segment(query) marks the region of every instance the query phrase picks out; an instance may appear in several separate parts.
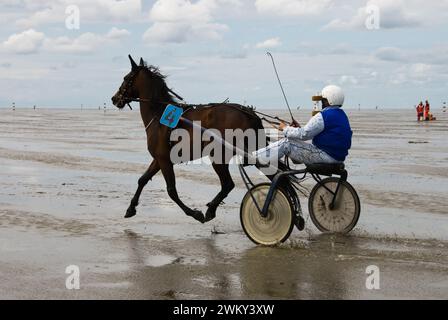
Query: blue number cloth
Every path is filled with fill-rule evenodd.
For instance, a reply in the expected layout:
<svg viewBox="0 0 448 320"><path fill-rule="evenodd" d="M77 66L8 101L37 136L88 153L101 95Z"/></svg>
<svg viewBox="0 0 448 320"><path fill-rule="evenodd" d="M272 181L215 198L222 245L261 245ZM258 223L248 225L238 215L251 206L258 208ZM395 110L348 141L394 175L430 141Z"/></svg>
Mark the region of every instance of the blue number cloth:
<svg viewBox="0 0 448 320"><path fill-rule="evenodd" d="M175 128L177 126L180 119L183 113L183 109L179 107L172 105L168 105L165 110L161 118L160 117L160 122L161 124L171 128Z"/></svg>

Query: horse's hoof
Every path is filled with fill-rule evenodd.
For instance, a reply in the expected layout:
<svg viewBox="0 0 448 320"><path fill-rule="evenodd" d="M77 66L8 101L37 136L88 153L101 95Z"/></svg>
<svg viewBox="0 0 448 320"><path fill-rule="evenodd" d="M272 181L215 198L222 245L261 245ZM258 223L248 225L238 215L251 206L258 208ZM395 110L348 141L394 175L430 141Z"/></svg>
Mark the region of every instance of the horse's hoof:
<svg viewBox="0 0 448 320"><path fill-rule="evenodd" d="M130 218L136 215L136 211L135 207L129 207L127 210L125 215L124 218Z"/></svg>
<svg viewBox="0 0 448 320"><path fill-rule="evenodd" d="M201 211L197 210L193 210L192 212L187 215L190 216L194 218L196 220L202 223L206 222L205 221L205 218L203 213Z"/></svg>
<svg viewBox="0 0 448 320"><path fill-rule="evenodd" d="M216 205L216 204L212 202L210 202L205 205L210 208L211 207L217 206ZM219 205L223 205L226 203L223 201L221 201Z"/></svg>
<svg viewBox="0 0 448 320"><path fill-rule="evenodd" d="M300 231L304 230L305 226L305 221L303 217L301 216L297 216L294 222L295 225L299 231Z"/></svg>
<svg viewBox="0 0 448 320"><path fill-rule="evenodd" d="M207 210L205 217L205 221L203 222L208 222L212 220L216 217L216 212L209 209L210 210Z"/></svg>

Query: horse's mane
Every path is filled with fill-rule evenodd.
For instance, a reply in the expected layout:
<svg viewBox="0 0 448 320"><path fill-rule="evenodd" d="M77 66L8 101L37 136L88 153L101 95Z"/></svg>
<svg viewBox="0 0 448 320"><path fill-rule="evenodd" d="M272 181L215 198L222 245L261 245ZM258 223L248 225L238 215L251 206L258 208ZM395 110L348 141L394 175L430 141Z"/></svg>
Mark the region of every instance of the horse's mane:
<svg viewBox="0 0 448 320"><path fill-rule="evenodd" d="M160 71L159 67L154 66L152 65L148 65L145 61L143 65L144 66L140 66L144 69L149 72L165 81L166 77L166 75L163 75Z"/></svg>
<svg viewBox="0 0 448 320"><path fill-rule="evenodd" d="M166 96L164 98L170 100L166 102L178 103L176 98L170 91L166 83L166 78L167 76L161 73L159 67L157 67L153 65L148 65L144 60L143 65L139 66L147 72L148 72L153 76L157 78L161 81L162 85L163 94Z"/></svg>

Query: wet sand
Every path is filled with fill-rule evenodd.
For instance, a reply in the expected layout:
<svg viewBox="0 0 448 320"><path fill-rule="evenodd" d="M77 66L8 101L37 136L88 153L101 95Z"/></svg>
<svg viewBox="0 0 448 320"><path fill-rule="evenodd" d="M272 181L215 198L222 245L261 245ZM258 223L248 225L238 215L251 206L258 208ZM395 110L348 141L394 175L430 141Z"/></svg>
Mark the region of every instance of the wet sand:
<svg viewBox="0 0 448 320"><path fill-rule="evenodd" d="M138 111L58 110L0 110L0 299L7 299L209 299L417 299L448 299L448 214L446 194L448 189L448 115L436 111L437 122L416 124L413 111L348 111L354 131L353 149L347 163L349 180L359 192L362 204L362 213L357 227L347 236L321 235L306 214L307 198L301 198L308 227L302 232L295 230L287 242L276 248L256 247L244 234L239 222L239 206L245 191L235 167L232 171L237 187L218 211L217 219L203 226L185 215L166 195L164 179L158 174L143 192L136 218L125 220L123 216L136 187L138 177L144 172L150 160L146 149L144 131ZM202 208L219 191L218 179L210 167L190 164L176 167L179 194L188 206ZM65 268L70 265L79 265L81 290L67 290ZM371 264L380 268L380 290L366 289L366 269ZM306 120L311 115L303 111L297 118Z"/></svg>

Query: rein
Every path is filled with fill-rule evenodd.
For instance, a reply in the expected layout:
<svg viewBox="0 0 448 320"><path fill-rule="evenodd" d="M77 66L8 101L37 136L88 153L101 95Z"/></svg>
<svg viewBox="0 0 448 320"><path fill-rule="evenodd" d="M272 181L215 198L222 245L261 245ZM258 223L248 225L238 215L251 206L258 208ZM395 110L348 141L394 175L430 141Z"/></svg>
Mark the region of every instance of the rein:
<svg viewBox="0 0 448 320"><path fill-rule="evenodd" d="M152 99L138 98L132 98L122 97L127 99L131 102L153 102L153 100ZM181 101L185 101L184 98L183 98L172 90L172 89L167 88L168 92L169 92L175 96L175 97ZM163 103L165 102L160 102Z"/></svg>
<svg viewBox="0 0 448 320"><path fill-rule="evenodd" d="M275 124L279 124L278 122L272 121L265 119L267 118L280 121L280 122L289 123L289 121L282 119L277 116L272 116L265 113L259 111L253 110L256 114L259 114L263 116L262 120L266 121L266 122Z"/></svg>
<svg viewBox="0 0 448 320"><path fill-rule="evenodd" d="M283 119L278 117L279 116L274 116L252 109L253 112L262 116L260 119L266 122L275 128L277 128L281 123L281 122L285 123L289 123L289 121ZM130 101L127 104L132 111L132 108L129 103L132 102L154 102L154 100L152 99L138 98L126 98ZM185 111L186 112L192 109L197 109L197 106L193 105L188 105L184 103L179 104L188 107ZM156 117L153 117L149 123L145 128L145 131L147 131L153 122ZM170 92L181 100L184 101L184 99L175 93L170 89L168 89ZM169 104L173 102L170 102L158 101L158 103L165 104ZM249 114L249 112L245 110L241 110ZM277 120L278 121L273 121L273 120Z"/></svg>
<svg viewBox="0 0 448 320"><path fill-rule="evenodd" d="M132 111L132 108L130 104L130 102L154 102L154 99L138 98L131 98L123 96L122 95L122 99L126 99L128 102L126 103ZM182 101L184 101L184 99L180 96L170 89L167 90L171 93L177 98ZM158 101L159 103L166 104L172 103L173 102L168 102Z"/></svg>
<svg viewBox="0 0 448 320"><path fill-rule="evenodd" d="M145 102L149 103L156 102L163 104L167 104L174 103L171 101L166 102L162 101L155 101L154 99L140 98L135 98L127 97L127 93L132 86L137 73L137 72L131 74L127 80L122 92L120 92L120 99L132 110L131 102ZM279 126L281 122L286 123L290 122L282 119L277 116L272 116L263 112L257 111L252 107L246 107L251 109L253 113L263 116L259 119L268 123L272 126ZM190 110L191 108L196 109L194 105L186 105L184 98L169 88L166 88L168 91L170 93L178 99L184 103L179 104L187 107L187 110L185 112ZM156 116L154 116L145 128L145 131L147 131L155 120ZM249 113L249 111L241 108L242 111ZM227 103L228 99L223 103Z"/></svg>

